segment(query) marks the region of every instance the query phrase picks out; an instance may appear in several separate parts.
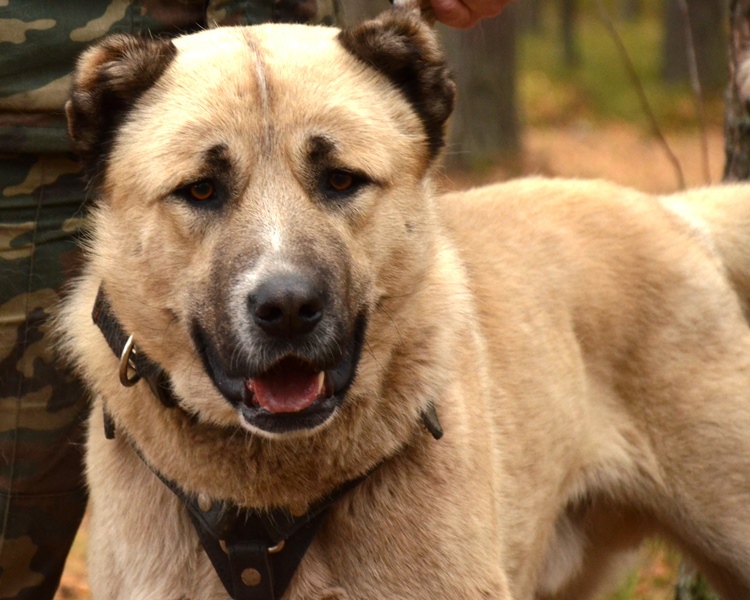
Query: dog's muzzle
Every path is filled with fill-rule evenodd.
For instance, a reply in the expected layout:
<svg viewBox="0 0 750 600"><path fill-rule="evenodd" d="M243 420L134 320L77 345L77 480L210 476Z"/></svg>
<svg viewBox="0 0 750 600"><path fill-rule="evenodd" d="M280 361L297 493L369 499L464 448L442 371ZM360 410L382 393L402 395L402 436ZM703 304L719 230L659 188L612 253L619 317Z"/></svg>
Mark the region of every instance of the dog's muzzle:
<svg viewBox="0 0 750 600"><path fill-rule="evenodd" d="M233 376L228 374L205 332L198 325L194 329L194 338L209 376L223 396L238 409L242 417L250 426L271 433L281 434L298 430L313 429L327 422L342 403L355 377L366 330L366 318L360 315L348 340L337 343L339 358L335 363L318 364L294 355L285 356L276 362L266 371L245 376Z"/></svg>
<svg viewBox="0 0 750 600"><path fill-rule="evenodd" d="M292 274L268 280L256 286L247 294L246 311L252 323L253 343L246 346L236 340L214 339L197 320L193 325L193 340L203 360L205 369L222 395L237 408L242 418L252 428L276 434L313 429L328 421L342 402L355 377L366 330L366 318L363 313L349 326L330 327L332 316L325 314L328 306L327 292L299 275ZM231 368L220 347L236 349L231 365L245 364L239 373L237 367ZM252 356L236 356L244 346L263 358ZM333 335L333 330L345 330L345 334Z"/></svg>

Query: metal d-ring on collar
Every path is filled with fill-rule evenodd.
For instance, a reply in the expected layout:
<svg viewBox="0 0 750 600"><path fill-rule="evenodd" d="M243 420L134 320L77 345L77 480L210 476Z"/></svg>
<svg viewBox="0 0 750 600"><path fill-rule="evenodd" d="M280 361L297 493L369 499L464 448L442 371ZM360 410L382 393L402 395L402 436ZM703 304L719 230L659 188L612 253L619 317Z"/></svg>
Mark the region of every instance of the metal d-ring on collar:
<svg viewBox="0 0 750 600"><path fill-rule="evenodd" d="M141 378L147 382L153 394L165 407L172 408L179 407L179 403L173 394L169 377L159 365L137 350L133 336L128 336L113 313L107 297L101 286L96 298L92 315L93 320L100 330L112 352L119 358L118 378L121 384L126 387L130 387L136 384Z"/></svg>
<svg viewBox="0 0 750 600"><path fill-rule="evenodd" d="M125 387L131 387L137 383L142 377L138 372L135 364L132 359L132 355L137 354L134 342L134 336L131 334L126 341L120 356L119 369L119 382ZM133 370L133 375L129 376L129 370Z"/></svg>

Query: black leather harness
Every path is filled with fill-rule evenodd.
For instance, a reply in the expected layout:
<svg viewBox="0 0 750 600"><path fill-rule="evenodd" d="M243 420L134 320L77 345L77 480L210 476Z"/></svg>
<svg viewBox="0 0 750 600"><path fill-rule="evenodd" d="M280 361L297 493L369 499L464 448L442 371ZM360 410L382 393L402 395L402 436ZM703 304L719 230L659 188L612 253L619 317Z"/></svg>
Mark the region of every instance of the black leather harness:
<svg viewBox="0 0 750 600"><path fill-rule="evenodd" d="M227 592L235 600L279 600L287 588L306 551L324 520L328 510L335 502L366 479L377 467L360 477L345 483L311 506L304 514L294 515L286 509L267 511L242 508L228 501L217 501L201 495L188 494L176 483L168 479L151 465L134 443L130 440L135 452L144 463L176 496L186 509L202 546ZM165 407L183 409L173 392L168 374L158 365L141 352L134 351L132 336L127 336L112 312L108 299L100 287L96 300L92 316L113 352L120 358L120 381L127 386L135 385L141 378L147 382L152 392ZM444 435L432 403L421 415L424 426L437 440ZM114 422L104 406L104 426L106 438L113 439L115 435Z"/></svg>
<svg viewBox="0 0 750 600"><path fill-rule="evenodd" d="M234 600L277 600L282 597L330 507L341 497L367 478L370 473L348 482L317 502L303 514L294 516L288 510L259 511L240 508L229 502L211 500L206 497L187 494L176 484L158 472L137 452L142 460L152 471L179 499L186 509L202 546L227 592Z"/></svg>

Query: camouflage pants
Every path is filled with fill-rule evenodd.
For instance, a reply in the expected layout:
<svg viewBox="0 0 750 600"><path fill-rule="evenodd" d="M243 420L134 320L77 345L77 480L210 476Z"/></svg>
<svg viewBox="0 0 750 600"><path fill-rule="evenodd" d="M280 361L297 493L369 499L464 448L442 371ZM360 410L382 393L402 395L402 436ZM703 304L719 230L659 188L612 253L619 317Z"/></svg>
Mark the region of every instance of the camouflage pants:
<svg viewBox="0 0 750 600"><path fill-rule="evenodd" d="M50 310L58 300L62 285L75 268L77 254L75 240L84 194L76 163L68 156L39 157L18 155L10 157L0 155L0 599L53 598L69 548L85 510L86 496L82 475L83 425L87 410L86 397L78 383L70 378L56 360L48 331Z"/></svg>

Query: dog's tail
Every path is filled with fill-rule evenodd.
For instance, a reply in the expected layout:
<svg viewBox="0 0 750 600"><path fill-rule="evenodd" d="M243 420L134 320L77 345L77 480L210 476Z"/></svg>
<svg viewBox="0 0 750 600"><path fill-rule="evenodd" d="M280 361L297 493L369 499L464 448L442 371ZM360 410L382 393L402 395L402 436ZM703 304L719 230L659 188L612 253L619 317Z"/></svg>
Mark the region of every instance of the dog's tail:
<svg viewBox="0 0 750 600"><path fill-rule="evenodd" d="M719 186L695 189L679 194L662 198L662 203L670 210L686 221L694 234L700 237L719 258L730 282L739 296L746 316L750 321L750 184L728 184Z"/></svg>

